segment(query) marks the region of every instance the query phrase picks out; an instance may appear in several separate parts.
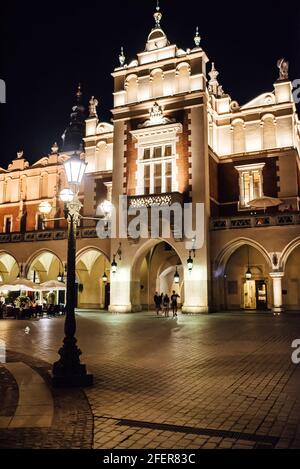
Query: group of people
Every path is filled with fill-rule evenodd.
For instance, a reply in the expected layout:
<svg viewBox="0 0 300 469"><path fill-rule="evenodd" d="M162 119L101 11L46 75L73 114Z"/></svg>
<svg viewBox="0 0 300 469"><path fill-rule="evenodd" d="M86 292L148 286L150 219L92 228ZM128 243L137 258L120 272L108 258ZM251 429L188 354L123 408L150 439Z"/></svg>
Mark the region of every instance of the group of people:
<svg viewBox="0 0 300 469"><path fill-rule="evenodd" d="M178 303L177 299L180 297L173 289L172 295L170 297L166 292L166 294L155 292L154 298L154 302L157 315L159 315L161 310L165 317L169 317L170 308L172 311L173 317L177 317Z"/></svg>

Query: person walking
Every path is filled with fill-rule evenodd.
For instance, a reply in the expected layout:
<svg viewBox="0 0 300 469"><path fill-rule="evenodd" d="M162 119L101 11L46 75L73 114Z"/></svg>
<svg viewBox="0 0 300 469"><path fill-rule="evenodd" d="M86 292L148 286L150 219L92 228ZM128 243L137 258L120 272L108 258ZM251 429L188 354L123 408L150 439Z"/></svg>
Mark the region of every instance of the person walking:
<svg viewBox="0 0 300 469"><path fill-rule="evenodd" d="M155 308L157 316L159 315L159 312L161 308L161 295L158 294L158 292L155 292L154 299Z"/></svg>
<svg viewBox="0 0 300 469"><path fill-rule="evenodd" d="M171 297L171 305L172 309L173 317L177 317L177 308L178 310L177 298L181 297L173 290Z"/></svg>
<svg viewBox="0 0 300 469"><path fill-rule="evenodd" d="M165 317L168 317L169 316L169 312L170 300L168 294L166 293L163 298L163 308Z"/></svg>

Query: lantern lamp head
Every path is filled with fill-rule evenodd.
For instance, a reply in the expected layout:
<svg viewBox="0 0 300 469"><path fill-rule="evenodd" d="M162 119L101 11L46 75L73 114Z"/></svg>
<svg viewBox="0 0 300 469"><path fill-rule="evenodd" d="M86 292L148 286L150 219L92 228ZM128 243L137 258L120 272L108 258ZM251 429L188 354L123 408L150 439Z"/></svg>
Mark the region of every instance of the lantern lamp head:
<svg viewBox="0 0 300 469"><path fill-rule="evenodd" d="M106 272L104 272L102 278L103 282L106 283L108 279L107 274L106 276Z"/></svg>
<svg viewBox="0 0 300 469"><path fill-rule="evenodd" d="M179 284L179 280L180 280L179 274L177 269L177 265L176 268L176 270L174 276L174 282L175 284Z"/></svg>
<svg viewBox="0 0 300 469"><path fill-rule="evenodd" d="M193 260L190 254L187 260L187 264L189 272L191 272L193 268Z"/></svg>
<svg viewBox="0 0 300 469"><path fill-rule="evenodd" d="M47 201L42 201L39 205L39 212L43 215L47 215L51 212L52 208L52 205Z"/></svg>
<svg viewBox="0 0 300 469"><path fill-rule="evenodd" d="M252 276L252 275L249 265L248 268L245 274L245 278L248 280L251 280Z"/></svg>
<svg viewBox="0 0 300 469"><path fill-rule="evenodd" d="M76 152L74 155L73 155L67 160L63 163L65 169L67 180L70 185L74 185L78 187L81 184L83 176L85 172L87 164L83 159L82 160Z"/></svg>
<svg viewBox="0 0 300 469"><path fill-rule="evenodd" d="M113 256L113 260L111 264L111 271L114 275L116 273L117 269L117 264L115 260L115 256Z"/></svg>

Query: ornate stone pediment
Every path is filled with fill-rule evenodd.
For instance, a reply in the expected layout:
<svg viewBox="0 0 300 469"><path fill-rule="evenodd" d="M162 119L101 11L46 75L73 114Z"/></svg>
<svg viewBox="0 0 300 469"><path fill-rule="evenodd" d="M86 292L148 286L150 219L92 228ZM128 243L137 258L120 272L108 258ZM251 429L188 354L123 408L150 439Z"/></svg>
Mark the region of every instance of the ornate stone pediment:
<svg viewBox="0 0 300 469"><path fill-rule="evenodd" d="M163 113L162 107L156 102L155 102L150 110L149 115L150 113L150 118L144 122L145 123L139 125L138 128L142 128L146 127L155 126L163 124L167 124L174 123L176 119L172 119L164 116Z"/></svg>

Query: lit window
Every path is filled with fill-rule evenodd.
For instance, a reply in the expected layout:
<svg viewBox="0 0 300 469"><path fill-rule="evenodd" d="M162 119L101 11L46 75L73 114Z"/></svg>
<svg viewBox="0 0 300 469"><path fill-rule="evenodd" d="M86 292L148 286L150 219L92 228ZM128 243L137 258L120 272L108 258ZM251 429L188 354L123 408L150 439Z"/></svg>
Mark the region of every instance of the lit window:
<svg viewBox="0 0 300 469"><path fill-rule="evenodd" d="M178 183L176 175L176 161L177 157L176 150L176 141L175 134L171 136L162 134L159 132L156 136L150 135L153 139L150 144L150 139L148 133L138 144L137 180L136 195L146 195L170 193L178 191Z"/></svg>
<svg viewBox="0 0 300 469"><path fill-rule="evenodd" d="M151 152L150 148L145 148L144 150L143 159L150 159L151 153Z"/></svg>
<svg viewBox="0 0 300 469"><path fill-rule="evenodd" d="M166 188L166 192L172 192L172 162L167 162L165 166L165 172Z"/></svg>
<svg viewBox="0 0 300 469"><path fill-rule="evenodd" d="M150 165L148 164L149 165L144 165L144 191L145 195L148 195L150 192Z"/></svg>
<svg viewBox="0 0 300 469"><path fill-rule="evenodd" d="M239 173L239 187L240 191L239 200L239 206L241 209L250 208L249 201L253 200L263 196L263 178L262 171L265 163L261 163L259 164L253 164L241 166L236 166L235 169L237 169Z"/></svg>
<svg viewBox="0 0 300 469"><path fill-rule="evenodd" d="M168 157L172 156L172 146L170 145L166 145L165 148L165 156Z"/></svg>
<svg viewBox="0 0 300 469"><path fill-rule="evenodd" d="M154 165L154 193L157 194L162 192L162 164L160 163L158 163Z"/></svg>
<svg viewBox="0 0 300 469"><path fill-rule="evenodd" d="M153 158L161 158L162 156L162 147L154 147L153 156Z"/></svg>

